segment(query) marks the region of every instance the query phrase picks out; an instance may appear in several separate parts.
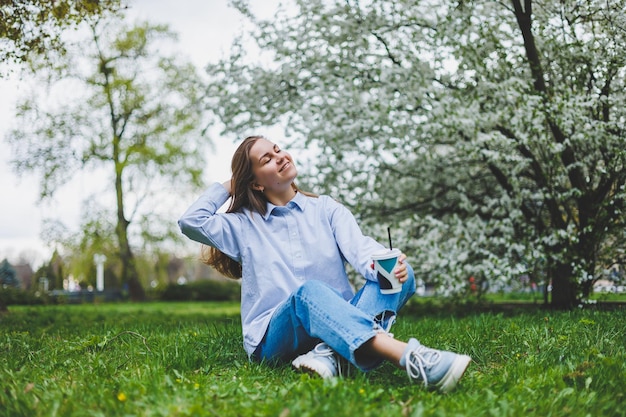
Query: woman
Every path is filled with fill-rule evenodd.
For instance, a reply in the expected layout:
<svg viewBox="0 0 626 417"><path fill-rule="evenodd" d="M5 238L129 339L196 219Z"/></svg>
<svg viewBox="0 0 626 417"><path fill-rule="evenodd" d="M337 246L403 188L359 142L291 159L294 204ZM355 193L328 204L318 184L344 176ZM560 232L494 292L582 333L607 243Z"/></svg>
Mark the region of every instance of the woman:
<svg viewBox="0 0 626 417"><path fill-rule="evenodd" d="M468 356L427 348L414 339L405 342L395 339L389 332L398 311L415 292L415 282L413 272L402 255L394 273L403 284L401 292L394 294L381 294L371 262L371 255L385 247L363 235L352 214L342 205L327 196L316 196L300 191L295 184L297 169L291 156L261 135L245 138L234 154L232 160L232 177L227 182L212 184L179 220L180 229L188 237L210 247L205 261L227 276L242 279L241 312L245 350L251 359L257 361L291 361L296 369L316 373L325 378L337 376L340 356L365 372L387 360L406 370L410 379L420 380L426 386L447 392L455 386L471 360ZM365 285L354 295L344 267L346 261L365 278ZM232 196L231 205L225 214L216 212Z"/></svg>

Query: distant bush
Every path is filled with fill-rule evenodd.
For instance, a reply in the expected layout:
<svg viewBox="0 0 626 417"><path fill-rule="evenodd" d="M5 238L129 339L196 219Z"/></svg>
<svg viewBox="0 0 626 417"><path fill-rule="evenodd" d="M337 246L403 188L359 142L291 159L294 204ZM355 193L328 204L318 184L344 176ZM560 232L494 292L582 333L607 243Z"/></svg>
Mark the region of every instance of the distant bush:
<svg viewBox="0 0 626 417"><path fill-rule="evenodd" d="M0 305L10 306L11 305L37 305L50 303L49 297L28 291L25 291L19 288L7 286L7 287L0 286Z"/></svg>
<svg viewBox="0 0 626 417"><path fill-rule="evenodd" d="M240 301L240 284L236 281L200 280L202 281L195 281L182 285L173 283L168 285L161 294L160 298L164 301Z"/></svg>

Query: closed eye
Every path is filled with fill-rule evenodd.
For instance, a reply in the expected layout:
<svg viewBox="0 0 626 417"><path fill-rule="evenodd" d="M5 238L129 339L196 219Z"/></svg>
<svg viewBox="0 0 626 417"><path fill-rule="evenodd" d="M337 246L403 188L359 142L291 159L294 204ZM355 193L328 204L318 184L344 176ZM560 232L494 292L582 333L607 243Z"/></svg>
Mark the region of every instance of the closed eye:
<svg viewBox="0 0 626 417"><path fill-rule="evenodd" d="M262 165L264 165L270 162L272 158L271 153L268 152L264 155L263 155L259 161ZM277 146L279 145L274 145L273 150L275 154L279 154L281 151L281 149Z"/></svg>

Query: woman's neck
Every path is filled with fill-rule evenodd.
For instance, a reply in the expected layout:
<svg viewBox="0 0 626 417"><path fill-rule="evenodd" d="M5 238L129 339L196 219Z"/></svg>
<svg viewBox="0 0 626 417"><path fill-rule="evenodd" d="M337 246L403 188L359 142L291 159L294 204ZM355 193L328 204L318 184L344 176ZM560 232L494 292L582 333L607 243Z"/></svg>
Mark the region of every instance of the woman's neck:
<svg viewBox="0 0 626 417"><path fill-rule="evenodd" d="M271 193L265 192L265 196L269 202L277 206L284 206L296 196L296 190L292 187L290 185L289 189L279 193L273 192L275 193Z"/></svg>

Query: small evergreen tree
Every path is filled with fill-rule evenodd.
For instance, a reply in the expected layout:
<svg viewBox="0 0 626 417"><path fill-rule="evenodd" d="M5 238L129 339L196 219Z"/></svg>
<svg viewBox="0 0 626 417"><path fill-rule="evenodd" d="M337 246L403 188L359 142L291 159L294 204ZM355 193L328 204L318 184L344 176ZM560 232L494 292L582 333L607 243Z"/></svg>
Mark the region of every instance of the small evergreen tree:
<svg viewBox="0 0 626 417"><path fill-rule="evenodd" d="M19 287L19 283L16 271L6 258L0 263L0 285L2 288L11 287Z"/></svg>

